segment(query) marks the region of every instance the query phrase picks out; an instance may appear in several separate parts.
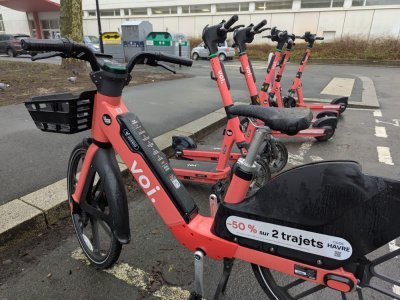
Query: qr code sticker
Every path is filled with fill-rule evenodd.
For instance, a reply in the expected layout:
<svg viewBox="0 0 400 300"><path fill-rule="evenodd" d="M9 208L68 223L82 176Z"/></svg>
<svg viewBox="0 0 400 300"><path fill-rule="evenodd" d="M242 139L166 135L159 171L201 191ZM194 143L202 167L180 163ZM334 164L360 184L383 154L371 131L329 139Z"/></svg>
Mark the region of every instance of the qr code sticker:
<svg viewBox="0 0 400 300"><path fill-rule="evenodd" d="M340 259L341 255L341 252L339 251L335 251L334 254L335 257L339 257Z"/></svg>

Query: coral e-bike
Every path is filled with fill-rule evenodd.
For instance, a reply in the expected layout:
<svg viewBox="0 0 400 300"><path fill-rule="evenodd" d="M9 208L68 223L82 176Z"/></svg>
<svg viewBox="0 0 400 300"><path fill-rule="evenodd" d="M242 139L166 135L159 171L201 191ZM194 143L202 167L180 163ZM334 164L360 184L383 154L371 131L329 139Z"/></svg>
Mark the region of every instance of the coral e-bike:
<svg viewBox="0 0 400 300"><path fill-rule="evenodd" d="M196 291L191 297L199 299L203 294L203 256L224 261L224 270L214 298L224 293L234 260L240 259L251 263L258 281L268 296L274 299L297 299L310 295L332 299L335 295L342 299L349 293L356 296L360 294L363 287L369 287L394 298L399 298L391 289L378 286L374 279L379 279L390 285L398 285L398 281L378 273L377 266L400 254L400 249L371 261L364 256L400 235L400 220L397 215L400 208L400 182L384 178L365 175L357 163L348 161L321 162L298 167L280 174L250 197L243 199L255 168L254 159L269 129L265 127L258 128L245 158L240 158L224 201L219 204L216 214L209 216L201 216L197 206L135 114L129 112L121 100L122 89L130 79L129 75L136 63L143 62L153 66L160 65L161 61L190 66L191 60L145 52L138 54L125 66L99 59L85 46L65 40L28 40L21 42L24 49L34 51L54 51L61 56L89 61L93 70L91 77L97 88L97 94L86 94L84 99L70 99L65 95L53 100L49 98L27 102L26 106L38 127L45 131L74 133L91 127L92 139L86 139L73 150L68 167L68 196L73 224L79 243L92 265L98 268L108 268L118 259L122 245L130 242L130 234L127 201L115 155L119 154L156 210L178 241L195 254L195 279ZM242 106L231 105L226 111L239 127L238 115L260 119L271 129L294 132L308 126L312 115L305 110L287 110L246 105ZM204 34L209 35L211 53L217 53L217 43L235 21L231 19L225 23L206 27ZM275 271L287 275L288 280L277 277ZM212 64L220 64L218 57L212 57ZM226 83L222 74L219 81L222 85ZM93 112L91 125L87 122Z"/></svg>

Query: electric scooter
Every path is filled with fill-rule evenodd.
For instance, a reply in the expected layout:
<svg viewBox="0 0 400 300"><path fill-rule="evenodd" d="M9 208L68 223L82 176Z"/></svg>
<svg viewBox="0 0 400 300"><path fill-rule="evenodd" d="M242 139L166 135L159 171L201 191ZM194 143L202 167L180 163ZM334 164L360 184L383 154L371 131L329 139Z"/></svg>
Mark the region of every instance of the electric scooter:
<svg viewBox="0 0 400 300"><path fill-rule="evenodd" d="M204 256L223 262L223 272L213 299L223 298L236 258L250 263L258 282L270 299L291 300L310 296L314 299L363 299L363 292L367 287L381 293L372 297L379 299L384 295L399 300L399 295L392 291L399 288L399 281L382 273L382 268L392 263L400 253L400 248L387 253L381 247L400 236L400 181L363 174L359 163L348 161L326 161L300 166L282 173L270 181L250 197L243 198L257 169L255 161L259 148L271 129L294 133L310 123L311 113L303 110L288 110L247 105L232 105L227 107L227 114L238 125L238 116L260 119L265 125L257 129L246 157L239 160L226 196L220 204L214 205L210 215L200 215L198 207L152 139L136 115L128 111L121 99L122 90L131 79L130 74L137 62L159 67L163 62L190 66L192 62L186 59L157 53L141 52L135 55L126 66L100 58L84 45L71 42L67 39L49 40L27 40L21 42L24 50L41 51L40 58L59 56L87 61L92 68L91 77L98 91L82 94L76 98L68 93L35 98L25 104L37 126L42 130L69 134L91 129L91 138L85 139L74 148L69 159L67 177L67 193L72 222L80 247L92 266L99 269L111 267L119 258L122 246L130 242L129 213L126 194L115 154L119 153L124 162L158 214L179 243L194 253L195 289L191 299L203 299L205 287L203 279ZM225 23L206 27L203 36L211 52L214 72L221 68L216 45L226 34L226 30L236 21L232 19ZM217 81L227 90L226 80L223 73ZM379 248L380 253L370 254Z"/></svg>
<svg viewBox="0 0 400 300"><path fill-rule="evenodd" d="M296 36L296 38L303 39L308 43L307 48L301 61L295 78L289 91L287 96L282 99L283 105L286 107L306 107L312 110L332 110L337 111L340 115L345 111L348 105L348 97L340 97L332 100L330 104L312 103L305 103L304 101L302 87L303 87L301 79L305 67L307 62L311 55L311 50L313 47L316 40L323 40L325 37L317 37L316 34L311 34L310 32L306 32L303 36ZM297 102L294 96L295 94L297 94Z"/></svg>
<svg viewBox="0 0 400 300"><path fill-rule="evenodd" d="M222 148L209 145L197 145L195 141L191 138L186 136L174 136L172 139L172 145L175 151L175 156L180 159L193 160L200 161L217 162L221 154ZM284 144L276 138L272 138L261 147L260 152L260 156L264 161L268 163L271 173L276 173L282 170L286 165L288 158L288 152ZM249 29L251 32L260 33L268 29L262 29L268 22L264 20L255 26L251 25ZM234 163L242 156L242 149L238 151L231 149L229 160ZM254 135L249 134L245 134L245 141L248 145ZM236 26L230 31L233 31L244 26ZM217 80L213 74L211 71L211 77L213 80ZM185 162L188 164L192 164L192 162ZM238 128L233 128L233 130L238 130ZM227 129L223 129L225 134Z"/></svg>
<svg viewBox="0 0 400 300"><path fill-rule="evenodd" d="M268 66L266 76L259 93L255 84L255 75L246 51L246 44L253 41L252 36L246 32L248 28L239 29L234 32L234 40L239 49L239 54L241 65L240 71L245 77L252 104L259 105L266 107L273 106L268 92L281 59L284 45L285 45L288 39L288 35L287 31L280 31L275 27L271 29L271 34L265 37L271 38L272 41L277 42L276 50ZM337 118L329 116L322 116L313 123L311 128L306 129L299 132L295 135L282 134L281 132L273 132L273 136L278 137L313 137L318 141L327 141L334 135L337 123ZM242 129L247 130L248 123L247 120L242 120Z"/></svg>
<svg viewBox="0 0 400 300"><path fill-rule="evenodd" d="M268 94L270 104L272 103L273 106L282 107L286 107L283 102L282 95L281 80L286 67L287 62L290 60L292 47L296 44L294 42L296 37L297 36L293 35L288 35L288 39L286 43L286 47L284 52L278 65L279 69ZM337 118L339 115L338 109L337 111L338 106L325 105L327 110L320 111L320 109L316 110L310 109L318 112L312 122L313 123L322 117L329 116Z"/></svg>

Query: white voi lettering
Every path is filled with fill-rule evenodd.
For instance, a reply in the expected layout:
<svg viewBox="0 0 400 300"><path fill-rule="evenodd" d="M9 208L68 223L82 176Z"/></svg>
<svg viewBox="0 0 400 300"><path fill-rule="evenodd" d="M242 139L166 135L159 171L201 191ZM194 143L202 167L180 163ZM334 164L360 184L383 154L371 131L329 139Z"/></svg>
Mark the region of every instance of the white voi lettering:
<svg viewBox="0 0 400 300"><path fill-rule="evenodd" d="M143 173L143 170L139 168L137 168L137 161L134 161L131 168L131 173L134 174L140 174L137 181L138 181L141 187L146 190L150 188L150 190L146 191L147 196L149 196L149 197L153 195L158 191L160 190L160 187L158 185L152 188L151 187L151 183L149 179L146 175L140 173ZM149 199L154 203L155 203L155 199L153 198Z"/></svg>
<svg viewBox="0 0 400 300"><path fill-rule="evenodd" d="M222 70L221 70L219 71L218 72L218 76L221 83L223 83L225 80Z"/></svg>

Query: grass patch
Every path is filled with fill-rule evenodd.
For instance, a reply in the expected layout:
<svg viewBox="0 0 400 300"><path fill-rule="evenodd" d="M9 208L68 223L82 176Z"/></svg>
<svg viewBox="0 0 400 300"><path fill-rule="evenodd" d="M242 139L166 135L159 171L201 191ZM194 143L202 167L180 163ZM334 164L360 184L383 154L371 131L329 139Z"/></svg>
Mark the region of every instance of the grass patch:
<svg viewBox="0 0 400 300"><path fill-rule="evenodd" d="M392 39L378 39L367 41L358 39L344 38L334 42L315 43L315 44L312 50L312 58L319 59L323 59L372 60L400 60L400 40L395 41ZM275 45L263 43L265 44L250 44L247 48L247 53L251 59L264 60L268 57L268 53L274 51ZM306 44L298 42L296 46L293 47L292 54L292 59L300 59L305 52ZM195 39L191 39L191 47L197 46L201 41L201 39L197 38Z"/></svg>
<svg viewBox="0 0 400 300"><path fill-rule="evenodd" d="M89 73L79 74L75 83L68 82L68 77L73 76L71 72L64 69L59 65L40 63L5 61L0 61L0 82L11 85L6 90L0 90L0 106L22 103L29 100L30 97L55 93L69 92L76 93L86 90L96 89L89 76ZM149 83L159 81L170 80L183 78L189 76L184 74L174 74L167 72L151 72L138 69L132 73L133 79L129 85L136 85Z"/></svg>

